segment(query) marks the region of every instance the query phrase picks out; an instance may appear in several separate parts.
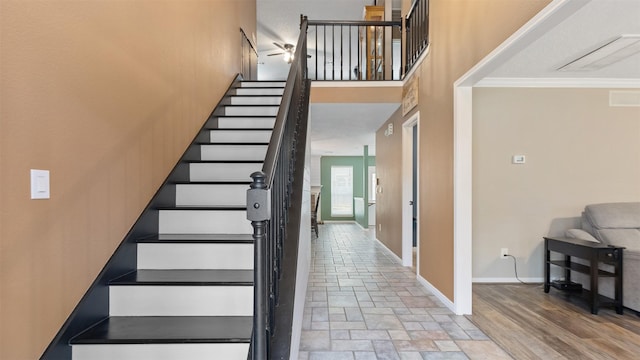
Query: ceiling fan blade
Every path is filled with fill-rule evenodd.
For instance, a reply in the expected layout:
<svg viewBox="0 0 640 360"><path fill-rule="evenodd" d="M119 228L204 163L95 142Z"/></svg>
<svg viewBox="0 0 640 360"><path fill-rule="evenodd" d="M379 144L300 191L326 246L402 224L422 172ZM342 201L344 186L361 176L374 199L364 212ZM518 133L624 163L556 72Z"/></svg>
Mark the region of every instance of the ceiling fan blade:
<svg viewBox="0 0 640 360"><path fill-rule="evenodd" d="M271 56L282 55L285 53L280 52L282 53L277 53L267 54L267 56Z"/></svg>
<svg viewBox="0 0 640 360"><path fill-rule="evenodd" d="M275 42L273 42L274 45L283 50L287 50L286 49L283 45L281 45Z"/></svg>

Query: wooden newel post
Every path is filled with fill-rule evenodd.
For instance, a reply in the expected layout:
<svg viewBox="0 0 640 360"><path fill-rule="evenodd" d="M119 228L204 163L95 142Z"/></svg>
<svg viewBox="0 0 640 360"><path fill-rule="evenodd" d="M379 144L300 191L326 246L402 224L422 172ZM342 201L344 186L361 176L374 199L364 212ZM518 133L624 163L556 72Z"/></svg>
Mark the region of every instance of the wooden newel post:
<svg viewBox="0 0 640 360"><path fill-rule="evenodd" d="M268 345L270 333L269 324L267 317L268 291L267 276L267 265L269 262L266 257L267 251L267 231L268 221L271 216L270 192L267 188L266 180L266 176L261 170L250 175L253 180L247 193L247 219L250 220L253 228L254 250L254 309L252 341L252 360L261 360L268 359Z"/></svg>

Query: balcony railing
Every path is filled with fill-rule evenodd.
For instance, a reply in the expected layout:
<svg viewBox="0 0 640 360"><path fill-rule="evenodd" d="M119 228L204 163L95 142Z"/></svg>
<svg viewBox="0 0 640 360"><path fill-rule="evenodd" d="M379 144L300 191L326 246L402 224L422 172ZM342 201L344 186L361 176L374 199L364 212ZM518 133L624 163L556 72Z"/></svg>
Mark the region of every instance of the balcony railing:
<svg viewBox="0 0 640 360"><path fill-rule="evenodd" d="M313 80L401 80L401 39L398 35L401 31L401 21L322 21L308 20L307 51L310 56L308 63L309 78Z"/></svg>
<svg viewBox="0 0 640 360"><path fill-rule="evenodd" d="M410 70L426 49L429 43L429 0L414 0L414 1L406 17L405 24L405 40L406 48L405 75Z"/></svg>
<svg viewBox="0 0 640 360"><path fill-rule="evenodd" d="M330 21L308 20L307 45L309 78L313 80L400 80L414 66L429 44L429 0L414 0L405 20L404 29L401 21ZM405 50L404 65L402 61L402 48L404 42Z"/></svg>

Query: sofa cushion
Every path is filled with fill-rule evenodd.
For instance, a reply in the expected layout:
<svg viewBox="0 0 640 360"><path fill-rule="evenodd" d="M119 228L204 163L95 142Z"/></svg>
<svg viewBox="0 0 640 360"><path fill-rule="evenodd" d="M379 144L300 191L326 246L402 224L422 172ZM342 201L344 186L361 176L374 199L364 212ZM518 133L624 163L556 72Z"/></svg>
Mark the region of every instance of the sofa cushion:
<svg viewBox="0 0 640 360"><path fill-rule="evenodd" d="M627 228L625 229L636 228L640 228L640 202L628 202L626 203L608 203L587 205L585 208L585 215L591 224L596 230L600 229Z"/></svg>
<svg viewBox="0 0 640 360"><path fill-rule="evenodd" d="M626 248L630 250L640 250L640 229L601 229L597 231L599 236L602 240L602 242L609 245L613 245Z"/></svg>

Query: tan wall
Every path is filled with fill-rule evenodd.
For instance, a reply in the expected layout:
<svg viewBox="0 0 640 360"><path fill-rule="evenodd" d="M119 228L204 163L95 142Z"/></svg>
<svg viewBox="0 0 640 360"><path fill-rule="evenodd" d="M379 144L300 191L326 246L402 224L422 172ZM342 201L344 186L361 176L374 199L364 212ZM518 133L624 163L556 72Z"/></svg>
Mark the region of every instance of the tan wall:
<svg viewBox="0 0 640 360"><path fill-rule="evenodd" d="M382 87L337 87L313 86L310 95L310 102L315 103L400 103L402 95L402 86Z"/></svg>
<svg viewBox="0 0 640 360"><path fill-rule="evenodd" d="M249 34L255 33L255 0L181 1L16 1L2 0L0 4L1 47L0 124L0 358L10 360L38 358L91 283L240 69L240 26ZM29 200L29 168L51 170L51 200Z"/></svg>
<svg viewBox="0 0 640 360"><path fill-rule="evenodd" d="M473 95L473 278L514 278L512 262L499 260L500 248L505 247L518 259L518 276L540 278L543 274L543 235L563 230L554 219L578 217L586 204L599 202L640 201L640 107L609 107L609 89L551 89L475 88ZM511 157L517 154L526 155L526 164L511 165Z"/></svg>
<svg viewBox="0 0 640 360"><path fill-rule="evenodd" d="M453 118L453 84L456 80L550 2L545 0L430 0L430 54L416 72L420 76L419 93L420 129L419 133L420 151L420 263L420 275L441 291L444 295L453 300ZM401 223L401 213L395 213L387 222ZM400 172L400 162L386 173ZM390 150L377 144L377 154ZM400 192L392 196L402 197ZM408 119L412 112L403 119Z"/></svg>
<svg viewBox="0 0 640 360"><path fill-rule="evenodd" d="M400 107L376 133L376 175L379 180L379 186L383 192L376 193L376 238L397 255L402 257L402 224L401 220L402 208L402 174L401 170L402 158L402 125L404 121ZM394 129L394 134L386 137L384 133L389 123L393 123Z"/></svg>

